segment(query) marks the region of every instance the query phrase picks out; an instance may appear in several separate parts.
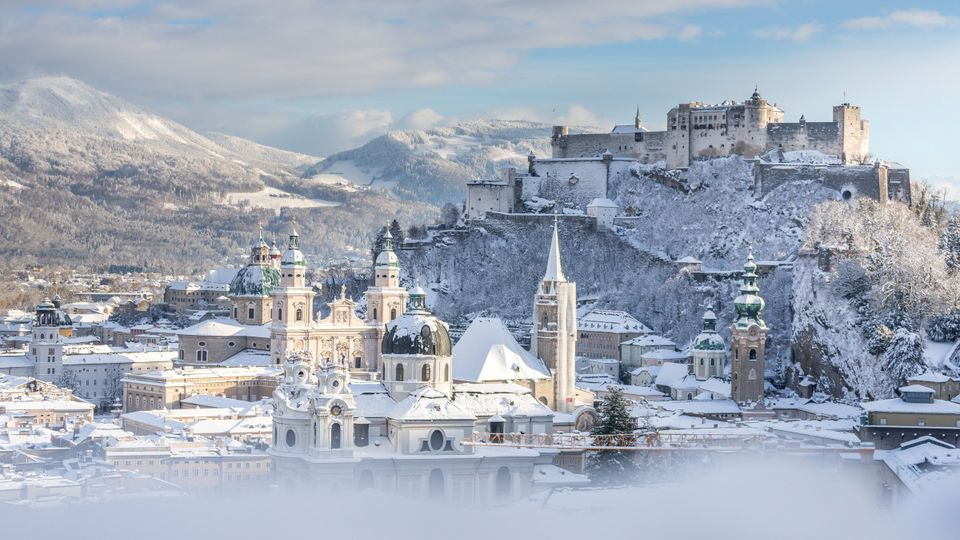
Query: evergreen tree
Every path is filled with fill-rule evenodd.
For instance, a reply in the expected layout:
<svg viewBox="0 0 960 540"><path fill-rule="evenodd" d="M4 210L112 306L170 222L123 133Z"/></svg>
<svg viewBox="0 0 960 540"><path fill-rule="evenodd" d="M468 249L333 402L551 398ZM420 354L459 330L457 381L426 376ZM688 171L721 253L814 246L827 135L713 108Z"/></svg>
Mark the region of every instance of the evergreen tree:
<svg viewBox="0 0 960 540"><path fill-rule="evenodd" d="M884 368L895 388L906 383L907 378L922 373L925 368L923 353L923 340L920 335L903 328L898 328L890 340L889 344L883 356Z"/></svg>
<svg viewBox="0 0 960 540"><path fill-rule="evenodd" d="M939 238L938 247L944 255L944 259L948 270L951 274L955 274L960 266L960 218L954 217L947 222L947 224Z"/></svg>
<svg viewBox="0 0 960 540"><path fill-rule="evenodd" d="M393 237L395 246L398 246L402 244L404 240L404 233L402 229L398 220L394 219L391 223L389 228L390 232Z"/></svg>
<svg viewBox="0 0 960 540"><path fill-rule="evenodd" d="M376 259L380 252L384 249L385 241L385 236L387 231L387 227L382 227L375 238L372 244L371 248L371 252L372 264L375 265Z"/></svg>
<svg viewBox="0 0 960 540"><path fill-rule="evenodd" d="M595 436L593 446L606 446L615 447L632 446L636 444L636 421L628 414L632 403L624 397L622 389L618 386L609 386L607 395L602 401L598 410L599 419L590 432ZM612 449L592 451L587 457L586 472L594 483L600 485L623 485L631 483L639 478L639 467L635 461L633 451L627 450Z"/></svg>

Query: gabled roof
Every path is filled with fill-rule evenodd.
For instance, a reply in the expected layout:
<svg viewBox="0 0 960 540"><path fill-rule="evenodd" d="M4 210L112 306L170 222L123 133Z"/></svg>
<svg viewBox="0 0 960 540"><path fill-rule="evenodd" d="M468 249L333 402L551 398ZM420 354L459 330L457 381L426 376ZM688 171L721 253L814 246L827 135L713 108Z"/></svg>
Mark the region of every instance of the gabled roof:
<svg viewBox="0 0 960 540"><path fill-rule="evenodd" d="M488 382L522 380L541 380L550 378L549 370L540 359L520 346L499 318L477 318L469 326L453 349L453 377L455 381L476 382Z"/></svg>

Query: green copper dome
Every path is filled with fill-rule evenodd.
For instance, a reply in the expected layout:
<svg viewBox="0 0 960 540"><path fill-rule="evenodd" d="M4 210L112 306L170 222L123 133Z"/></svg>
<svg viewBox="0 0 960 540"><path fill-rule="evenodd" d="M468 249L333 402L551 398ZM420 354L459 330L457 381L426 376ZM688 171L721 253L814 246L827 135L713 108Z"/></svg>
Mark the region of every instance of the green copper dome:
<svg viewBox="0 0 960 540"><path fill-rule="evenodd" d="M703 331L694 338L692 348L693 350L698 351L725 350L725 343L722 337L716 331L716 317L713 311L708 310L703 317Z"/></svg>
<svg viewBox="0 0 960 540"><path fill-rule="evenodd" d="M745 327L755 324L761 327L765 327L765 322L760 318L766 302L759 294L760 290L757 284L757 266L754 262L751 248L742 277L743 283L740 289L740 294L734 301L737 317L736 325Z"/></svg>
<svg viewBox="0 0 960 540"><path fill-rule="evenodd" d="M272 289L280 284L280 272L275 268L266 264L251 264L241 269L230 283L229 292L230 296L253 296L262 297L270 296Z"/></svg>

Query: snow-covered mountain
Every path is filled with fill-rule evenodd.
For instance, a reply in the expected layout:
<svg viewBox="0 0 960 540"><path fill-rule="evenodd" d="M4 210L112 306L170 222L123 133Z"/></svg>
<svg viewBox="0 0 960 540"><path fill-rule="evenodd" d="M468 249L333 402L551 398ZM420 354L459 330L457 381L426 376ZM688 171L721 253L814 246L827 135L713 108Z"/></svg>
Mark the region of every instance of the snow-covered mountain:
<svg viewBox="0 0 960 540"><path fill-rule="evenodd" d="M525 169L530 153L543 158L550 155L551 126L539 123L507 120L475 120L448 127L438 127L426 130L393 131L374 139L358 148L334 154L304 171L305 177L332 182L345 180L357 184L385 187L400 197L440 204L447 202L458 204L465 198L465 182L479 178L488 178L498 174L498 169L511 166Z"/></svg>
<svg viewBox="0 0 960 540"><path fill-rule="evenodd" d="M383 221L399 217L409 224L433 215L434 207L399 200L370 190L346 189L303 180L298 169L321 158L280 150L224 134L202 134L68 77L43 77L0 86L0 204L4 218L0 223L0 264L12 266L34 263L100 268L110 264L159 269L200 270L236 256L238 245L245 245L259 220L278 233L287 227L291 215L296 215L304 232L324 233L326 241L312 245L316 257L341 257L345 254L366 254L369 238ZM353 228L348 235L328 231L335 227Z"/></svg>

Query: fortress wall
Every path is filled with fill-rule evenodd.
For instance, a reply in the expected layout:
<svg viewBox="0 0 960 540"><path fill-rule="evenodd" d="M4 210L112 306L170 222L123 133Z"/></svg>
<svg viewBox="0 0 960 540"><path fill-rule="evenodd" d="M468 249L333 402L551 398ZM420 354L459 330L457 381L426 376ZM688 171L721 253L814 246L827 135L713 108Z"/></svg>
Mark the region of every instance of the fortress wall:
<svg viewBox="0 0 960 540"><path fill-rule="evenodd" d="M783 148L784 151L805 150L815 150L826 154L840 156L841 152L841 145L840 136L837 124L833 122L808 122L804 123L793 123L773 124L767 125L768 149Z"/></svg>
<svg viewBox="0 0 960 540"><path fill-rule="evenodd" d="M558 201L576 206L583 209L593 198L607 198L608 175L622 174L624 168L629 169L630 161L592 159L583 160L544 160L535 162L535 170L540 178L539 197Z"/></svg>
<svg viewBox="0 0 960 540"><path fill-rule="evenodd" d="M837 191L839 199L847 192L851 196L866 196L885 203L887 199L886 173L880 174L874 166L828 166L764 164L756 163L754 170L756 185L755 191L761 198L785 183L794 182L813 181Z"/></svg>

